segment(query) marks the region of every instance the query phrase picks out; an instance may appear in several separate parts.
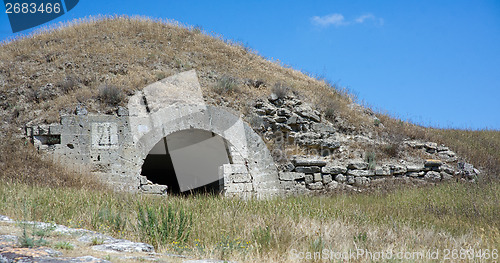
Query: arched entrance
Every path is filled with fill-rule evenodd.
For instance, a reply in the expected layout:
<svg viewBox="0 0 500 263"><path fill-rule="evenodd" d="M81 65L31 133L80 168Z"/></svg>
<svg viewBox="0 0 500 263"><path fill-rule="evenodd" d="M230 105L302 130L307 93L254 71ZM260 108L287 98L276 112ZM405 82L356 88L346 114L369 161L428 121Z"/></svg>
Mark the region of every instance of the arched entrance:
<svg viewBox="0 0 500 263"><path fill-rule="evenodd" d="M279 194L280 188L277 168L273 161L270 153L260 136L237 115L224 108L204 104L195 70L178 74L152 84L148 86L131 97L128 104L129 116L130 134L134 147L130 152L134 154L133 159L134 165L137 169L136 174L140 175L145 164L147 169L154 170L154 166L149 163L158 163L162 160L159 156L148 158L150 153L169 154L173 165L159 169L167 173L173 170L179 186L179 192L184 192L188 189L197 189L183 182L186 176L186 180L200 182L192 185L200 185L214 179L215 167L220 167L218 175L224 178L224 195L251 196L266 196ZM188 154L181 155L183 151L199 154L196 161L176 161L177 156L183 156L194 157ZM205 145L214 146L208 150L187 150ZM204 167L210 167L210 176L204 178L201 174L205 171ZM191 177L187 171L195 171L199 174L196 180ZM213 153L226 151L226 160L221 155ZM174 154L177 149L184 149ZM220 146L222 140L224 147ZM143 180L138 176L138 180Z"/></svg>
<svg viewBox="0 0 500 263"><path fill-rule="evenodd" d="M228 142L220 136L209 131L197 129L189 129L172 133L158 141L148 154L142 166L141 175L144 176L153 183L168 186L167 193L171 194L199 192L219 193L224 190L224 184L223 175L220 171L224 164L231 164L231 156Z"/></svg>

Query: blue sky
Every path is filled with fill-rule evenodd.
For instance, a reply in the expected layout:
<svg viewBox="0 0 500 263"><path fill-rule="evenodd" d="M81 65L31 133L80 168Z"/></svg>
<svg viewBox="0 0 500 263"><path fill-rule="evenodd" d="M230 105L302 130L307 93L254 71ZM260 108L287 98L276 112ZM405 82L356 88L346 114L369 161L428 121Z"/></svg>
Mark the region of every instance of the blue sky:
<svg viewBox="0 0 500 263"><path fill-rule="evenodd" d="M350 89L361 100L375 109L422 125L446 128L500 129L500 0L482 1L410 1L244 1L132 1L120 0L102 1L80 0L79 4L68 13L48 24L99 14L138 15L171 19L187 24L200 26L207 32L216 32L227 38L244 43L265 57L277 59L294 68L320 76ZM0 40L13 36L3 7L0 16Z"/></svg>

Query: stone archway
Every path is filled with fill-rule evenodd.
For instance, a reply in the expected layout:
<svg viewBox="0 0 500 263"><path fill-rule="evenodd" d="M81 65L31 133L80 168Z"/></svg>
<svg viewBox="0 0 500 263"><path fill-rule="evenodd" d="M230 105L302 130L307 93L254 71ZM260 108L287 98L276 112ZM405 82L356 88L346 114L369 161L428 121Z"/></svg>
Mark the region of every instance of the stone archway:
<svg viewBox="0 0 500 263"><path fill-rule="evenodd" d="M140 174L140 170L148 154L161 139L177 132L194 129L208 131L225 139L229 144L228 150L232 160L231 164L223 165L221 170L224 180L224 190L226 195L253 196L264 196L278 194L279 190L278 171L264 142L242 119L224 108L206 105L201 94L201 90L194 70L172 76L148 86L130 98L128 105L129 111L129 121L132 139L136 147L136 174Z"/></svg>

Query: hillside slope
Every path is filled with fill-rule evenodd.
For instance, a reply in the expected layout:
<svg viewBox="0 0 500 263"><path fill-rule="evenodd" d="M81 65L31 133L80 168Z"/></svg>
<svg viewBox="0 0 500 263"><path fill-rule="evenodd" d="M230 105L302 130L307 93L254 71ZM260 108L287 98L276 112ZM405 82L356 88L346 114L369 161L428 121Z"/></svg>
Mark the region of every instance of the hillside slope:
<svg viewBox="0 0 500 263"><path fill-rule="evenodd" d="M149 84L170 75L190 69L196 69L207 103L230 107L246 116L250 124L249 113L255 101L266 97L272 92L290 93L311 105L345 134L369 136L373 141L381 141L388 145L399 144L406 139L420 139L424 141L431 141L448 146L469 162L484 169L494 178L500 170L500 131L486 131L443 130L420 127L383 114L374 114L371 110L357 105L345 91L322 80L312 78L298 71L265 59L243 46L226 41L221 37L208 36L198 28L189 28L176 23L126 17L110 18L106 17L73 22L63 27L0 44L0 114L2 135L12 132L19 133L24 125L58 122L60 114L72 114L77 106L82 106L93 112L113 114L119 105L126 105L126 97ZM399 154L384 156L383 151L369 144L350 145L364 152L376 151L380 158L397 158Z"/></svg>

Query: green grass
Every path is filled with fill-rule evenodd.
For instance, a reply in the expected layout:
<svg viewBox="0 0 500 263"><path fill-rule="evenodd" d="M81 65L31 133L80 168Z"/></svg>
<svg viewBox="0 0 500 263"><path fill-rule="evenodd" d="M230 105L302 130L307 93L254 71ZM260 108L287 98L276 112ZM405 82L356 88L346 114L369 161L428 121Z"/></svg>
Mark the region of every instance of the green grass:
<svg viewBox="0 0 500 263"><path fill-rule="evenodd" d="M268 259L272 261L291 260L289 253L291 248L309 251L325 248L341 251L358 247L374 250L388 249L403 250L470 247L477 248L498 248L500 244L500 183L495 183L484 185L455 183L438 185L434 187L399 190L383 194L374 193L313 197L302 196L264 200L243 200L210 196L168 197L142 196L120 193L62 188L34 187L16 183L8 183L0 185L0 212L17 219L22 219L24 215L17 207L27 206L27 216L37 220L68 225L68 222L79 222L77 226L102 231L124 238L152 243L158 250L204 257L213 257L228 260ZM121 222L117 228L117 216Z"/></svg>

